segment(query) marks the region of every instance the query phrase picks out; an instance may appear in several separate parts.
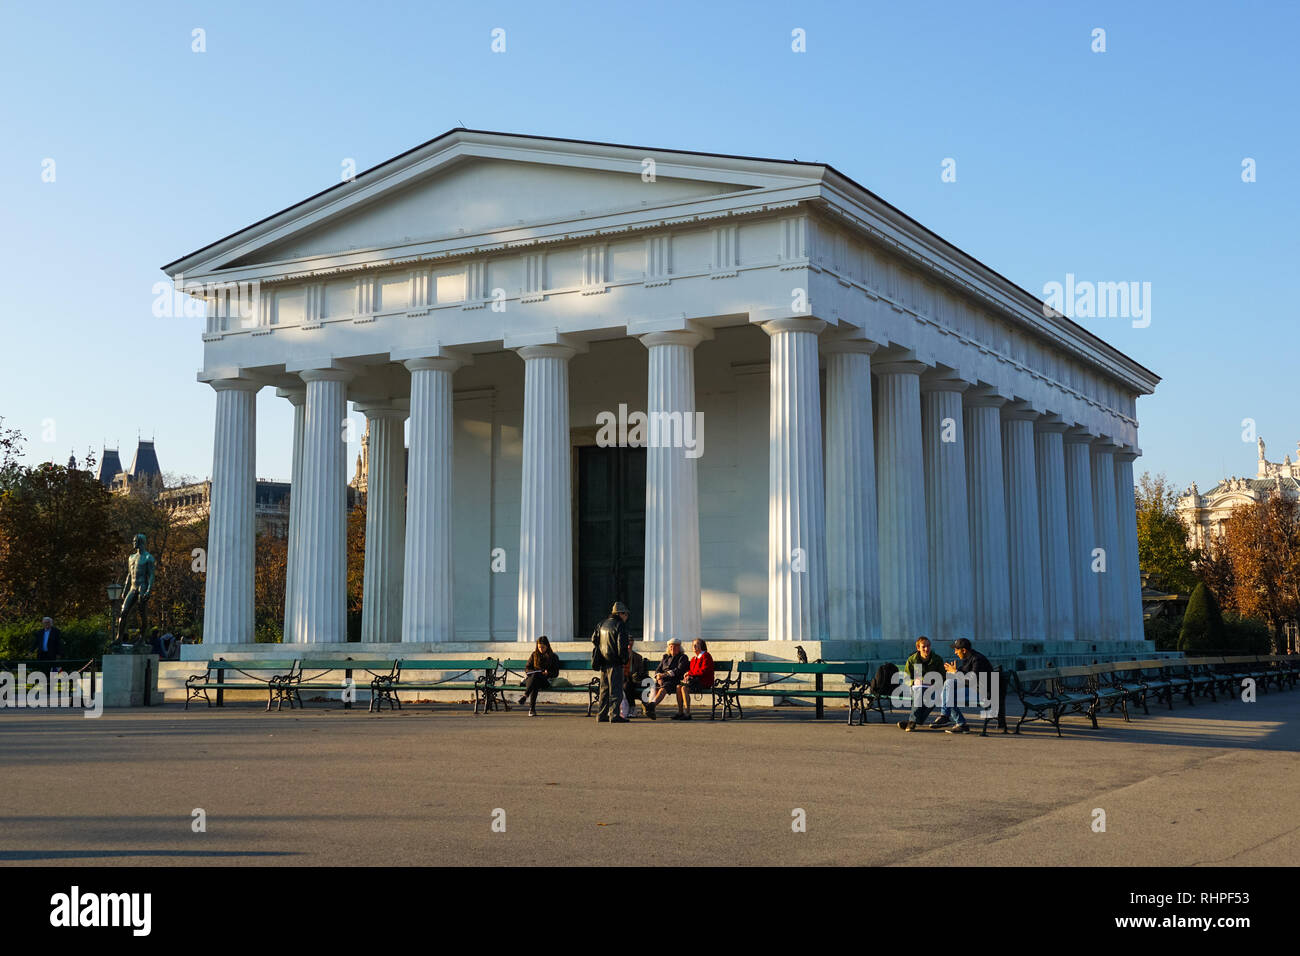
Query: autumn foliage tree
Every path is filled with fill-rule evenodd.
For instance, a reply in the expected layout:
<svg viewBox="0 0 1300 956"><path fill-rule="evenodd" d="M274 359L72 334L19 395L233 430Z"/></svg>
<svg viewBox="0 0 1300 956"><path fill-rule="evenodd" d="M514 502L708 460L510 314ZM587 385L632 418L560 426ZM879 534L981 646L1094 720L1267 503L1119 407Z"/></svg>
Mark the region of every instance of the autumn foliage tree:
<svg viewBox="0 0 1300 956"><path fill-rule="evenodd" d="M1288 624L1300 617L1300 512L1294 502L1275 492L1266 499L1234 509L1224 524L1222 536L1214 542L1208 572L1224 579L1222 593L1224 609L1246 618L1255 618L1267 622L1279 649Z"/></svg>
<svg viewBox="0 0 1300 956"><path fill-rule="evenodd" d="M1140 476L1135 489L1139 565L1142 571L1150 575L1154 585L1165 591L1185 593L1191 590L1197 582L1193 552L1189 549L1187 529L1176 512L1177 493L1164 474L1153 476L1147 471Z"/></svg>

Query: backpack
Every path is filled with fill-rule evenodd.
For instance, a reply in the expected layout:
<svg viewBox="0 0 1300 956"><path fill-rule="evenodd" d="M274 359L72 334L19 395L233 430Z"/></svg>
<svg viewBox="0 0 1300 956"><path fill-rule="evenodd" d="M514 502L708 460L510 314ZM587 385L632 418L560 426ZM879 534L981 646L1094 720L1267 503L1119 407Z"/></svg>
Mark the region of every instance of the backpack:
<svg viewBox="0 0 1300 956"><path fill-rule="evenodd" d="M886 662L878 668L870 683L870 690L873 695L880 696L888 696L892 693L894 686L894 675L900 670L893 662Z"/></svg>

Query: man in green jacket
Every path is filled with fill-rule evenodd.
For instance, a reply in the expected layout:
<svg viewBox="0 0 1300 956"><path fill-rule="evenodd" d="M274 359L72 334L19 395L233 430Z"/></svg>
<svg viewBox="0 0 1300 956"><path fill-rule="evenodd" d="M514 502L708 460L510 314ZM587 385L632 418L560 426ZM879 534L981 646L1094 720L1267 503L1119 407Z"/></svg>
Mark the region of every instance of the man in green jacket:
<svg viewBox="0 0 1300 956"><path fill-rule="evenodd" d="M906 731L914 731L919 724L923 723L934 707L921 705L926 694L937 693L942 686L945 678L944 662L939 655L932 653L931 642L928 637L922 636L916 640L916 651L908 657L901 671L906 685L911 689L913 705L908 720L898 722L898 726ZM928 687L922 686L929 674L936 675L935 681Z"/></svg>

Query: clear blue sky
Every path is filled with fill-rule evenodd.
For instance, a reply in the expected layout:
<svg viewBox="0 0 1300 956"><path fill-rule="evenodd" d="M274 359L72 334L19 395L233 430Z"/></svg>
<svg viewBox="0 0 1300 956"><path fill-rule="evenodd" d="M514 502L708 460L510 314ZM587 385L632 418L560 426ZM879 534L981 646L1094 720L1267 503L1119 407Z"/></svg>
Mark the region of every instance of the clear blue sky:
<svg viewBox="0 0 1300 956"><path fill-rule="evenodd" d="M1143 469L1166 472L1180 486L1254 471L1255 447L1242 441L1242 418L1254 418L1274 460L1300 441L1295 289L1300 270L1296 38L1300 24L1296 4L1102 3L745 3L562 4L536 3L3 3L0 14L0 415L26 432L32 462L119 442L127 465L139 431L156 437L163 470L202 477L210 472L213 394L193 379L201 363L200 320L152 317L157 267L338 181L344 157L364 169L455 126L828 162L1028 290L1065 278L1151 282L1151 325L1137 330L1125 319L1083 320L1084 325L1165 378L1154 396L1139 400ZM291 410L265 389L259 403L259 476L287 478ZM505 28L507 52L491 53L490 32ZM957 183L940 182L941 162L956 159ZM1258 182L1240 180L1244 157L1256 160ZM806 30L807 53L790 51L794 28ZM1091 52L1092 30L1105 29L1107 53ZM191 52L193 29L206 30L206 53ZM46 158L55 160L55 182L41 182Z"/></svg>

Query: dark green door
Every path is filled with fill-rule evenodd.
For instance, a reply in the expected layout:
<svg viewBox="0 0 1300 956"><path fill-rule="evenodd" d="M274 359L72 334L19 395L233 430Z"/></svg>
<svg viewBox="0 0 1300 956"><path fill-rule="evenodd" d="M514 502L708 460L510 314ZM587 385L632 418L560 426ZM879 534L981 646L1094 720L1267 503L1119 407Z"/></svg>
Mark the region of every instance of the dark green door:
<svg viewBox="0 0 1300 956"><path fill-rule="evenodd" d="M637 448L606 448L590 446L578 448L577 608L579 637L584 639L607 614L615 601L621 600L630 608L628 627L633 637L641 637L644 572L646 450Z"/></svg>

